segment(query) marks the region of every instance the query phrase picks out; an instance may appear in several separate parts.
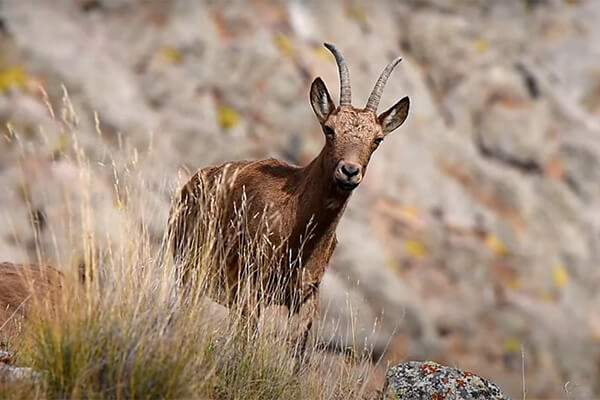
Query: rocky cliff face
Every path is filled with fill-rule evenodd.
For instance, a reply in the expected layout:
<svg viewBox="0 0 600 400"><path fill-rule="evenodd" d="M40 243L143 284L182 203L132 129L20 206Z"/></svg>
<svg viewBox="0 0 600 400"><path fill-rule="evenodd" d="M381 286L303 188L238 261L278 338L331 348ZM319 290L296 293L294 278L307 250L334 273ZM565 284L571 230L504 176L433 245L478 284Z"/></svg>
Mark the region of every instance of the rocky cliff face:
<svg viewBox="0 0 600 400"><path fill-rule="evenodd" d="M547 1L419 0L370 2L350 1L226 1L56 0L52 2L5 0L0 4L0 118L4 124L0 148L0 258L20 262L36 258L36 242L50 262L60 265L77 263L86 251L70 251L86 214L73 205L84 196L93 206L95 238L101 243L122 241L116 228L124 217L118 206L125 199L140 203L139 215L128 215L131 223L146 222L148 235L158 242L166 224L170 199L180 180L199 167L230 159L276 157L303 164L316 155L324 140L308 103L308 88L314 76L322 76L334 93L337 85L335 62L319 43L333 41L344 53L351 69L355 105L364 102L379 72L390 59L400 54L404 59L386 87L381 110L405 94L411 97L411 113L403 128L390 136L375 154L363 185L354 196L338 232L340 244L323 286L323 322L319 332L341 346L366 342L387 360L430 359L474 371L495 381L510 397L521 397L523 355L528 395L537 398L564 397L565 383L572 399L598 396L600 321L600 253L600 46L600 5L593 1ZM81 190L82 164L58 156L69 140L48 114L47 103L60 110L64 82L78 117L66 114L64 118L78 125L78 142L92 160L84 169L89 186ZM138 193L117 194L122 181L139 188ZM41 233L33 234L31 220Z"/></svg>

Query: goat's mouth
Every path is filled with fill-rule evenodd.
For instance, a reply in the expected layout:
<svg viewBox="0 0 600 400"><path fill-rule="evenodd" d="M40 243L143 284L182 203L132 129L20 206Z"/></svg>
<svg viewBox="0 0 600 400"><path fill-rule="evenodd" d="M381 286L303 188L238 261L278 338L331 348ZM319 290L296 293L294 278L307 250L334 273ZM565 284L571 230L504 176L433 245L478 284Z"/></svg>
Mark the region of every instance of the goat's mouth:
<svg viewBox="0 0 600 400"><path fill-rule="evenodd" d="M359 185L360 181L354 182L350 182L346 180L341 179L336 176L335 179L334 177L335 182L339 188L345 191L351 191L357 187Z"/></svg>

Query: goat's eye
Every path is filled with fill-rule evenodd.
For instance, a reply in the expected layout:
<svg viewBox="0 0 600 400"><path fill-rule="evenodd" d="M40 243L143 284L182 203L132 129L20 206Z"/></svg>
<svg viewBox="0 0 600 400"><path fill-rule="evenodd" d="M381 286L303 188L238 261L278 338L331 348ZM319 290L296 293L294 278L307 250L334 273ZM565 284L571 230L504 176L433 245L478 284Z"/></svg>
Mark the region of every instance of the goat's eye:
<svg viewBox="0 0 600 400"><path fill-rule="evenodd" d="M383 143L383 138L380 137L380 138L373 139L375 140L373 142L375 146L378 146L382 141Z"/></svg>
<svg viewBox="0 0 600 400"><path fill-rule="evenodd" d="M334 131L331 127L324 125L323 127L324 131L327 136L334 136Z"/></svg>

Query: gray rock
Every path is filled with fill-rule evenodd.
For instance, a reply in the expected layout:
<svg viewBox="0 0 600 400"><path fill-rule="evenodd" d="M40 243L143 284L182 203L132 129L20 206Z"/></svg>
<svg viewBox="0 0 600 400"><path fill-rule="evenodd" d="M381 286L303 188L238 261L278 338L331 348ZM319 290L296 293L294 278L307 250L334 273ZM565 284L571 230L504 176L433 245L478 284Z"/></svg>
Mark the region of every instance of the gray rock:
<svg viewBox="0 0 600 400"><path fill-rule="evenodd" d="M27 383L31 383L36 381L40 379L40 373L30 368L24 367L19 367L11 366L6 364L0 363L0 383L4 382L9 383L16 383L20 382Z"/></svg>
<svg viewBox="0 0 600 400"><path fill-rule="evenodd" d="M387 381L381 399L416 400L428 400L432 399L441 400L447 399L458 400L509 400L496 385L483 378L471 373L462 371L458 369L445 366L430 361L422 362L410 361L412 362L403 363L390 368L387 373Z"/></svg>

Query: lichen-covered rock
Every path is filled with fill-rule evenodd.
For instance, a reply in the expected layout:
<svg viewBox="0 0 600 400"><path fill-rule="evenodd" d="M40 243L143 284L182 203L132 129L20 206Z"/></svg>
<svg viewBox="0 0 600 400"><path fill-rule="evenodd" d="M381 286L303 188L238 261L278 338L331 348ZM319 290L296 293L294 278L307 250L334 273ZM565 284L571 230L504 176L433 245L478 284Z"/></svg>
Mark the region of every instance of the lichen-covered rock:
<svg viewBox="0 0 600 400"><path fill-rule="evenodd" d="M386 387L382 394L382 399L423 400L427 399L442 400L509 400L496 385L472 373L441 365L431 361L423 362L412 361L394 366L388 370Z"/></svg>

